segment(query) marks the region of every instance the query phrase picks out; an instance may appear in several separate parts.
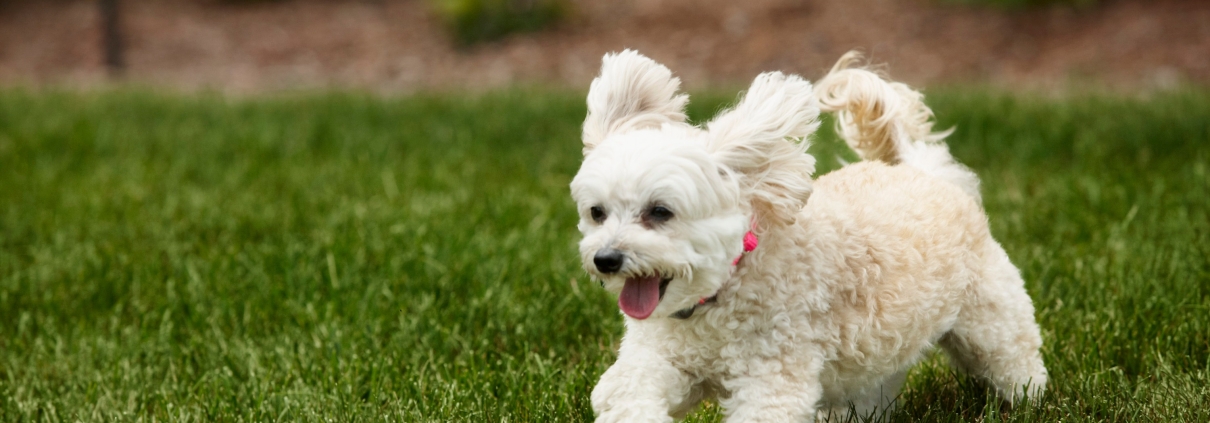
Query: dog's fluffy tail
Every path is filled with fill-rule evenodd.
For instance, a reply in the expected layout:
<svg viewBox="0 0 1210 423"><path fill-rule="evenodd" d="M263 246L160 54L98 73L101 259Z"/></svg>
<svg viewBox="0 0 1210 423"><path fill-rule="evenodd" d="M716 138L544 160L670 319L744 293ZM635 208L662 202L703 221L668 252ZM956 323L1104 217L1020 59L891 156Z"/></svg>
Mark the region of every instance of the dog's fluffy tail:
<svg viewBox="0 0 1210 423"><path fill-rule="evenodd" d="M826 76L816 83L815 90L822 111L836 113L837 131L850 146L865 160L880 160L890 164L903 163L955 184L980 201L978 177L970 170L954 160L943 141L952 131L932 132L932 111L924 103L922 94L901 83L886 81L874 72L854 66L862 57L856 52L849 52L843 56Z"/></svg>

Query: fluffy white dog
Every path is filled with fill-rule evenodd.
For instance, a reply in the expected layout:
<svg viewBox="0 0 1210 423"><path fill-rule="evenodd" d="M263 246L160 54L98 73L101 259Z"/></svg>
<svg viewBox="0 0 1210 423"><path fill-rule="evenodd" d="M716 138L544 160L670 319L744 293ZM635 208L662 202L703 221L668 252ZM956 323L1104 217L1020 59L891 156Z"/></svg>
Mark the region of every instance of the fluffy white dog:
<svg viewBox="0 0 1210 423"><path fill-rule="evenodd" d="M987 380L1008 401L1041 395L1048 376L1039 351L1041 339L1020 274L991 234L980 202L977 177L951 157L940 133L931 132L931 115L918 92L851 65L858 57L849 53L815 87L799 77L775 72L759 75L739 104L700 128L687 124L683 110L688 100L667 68L631 50L605 56L600 76L591 85L583 130L584 162L570 186L580 214L580 253L586 270L618 297L626 328L616 363L604 373L591 396L598 422L667 422L684 415L705 397L718 398L731 422L810 421L854 409L865 416L890 407L908 370L933 344L941 345L958 368ZM841 134L864 160L812 181L815 159L806 153L806 138L817 129L820 110L836 112Z"/></svg>

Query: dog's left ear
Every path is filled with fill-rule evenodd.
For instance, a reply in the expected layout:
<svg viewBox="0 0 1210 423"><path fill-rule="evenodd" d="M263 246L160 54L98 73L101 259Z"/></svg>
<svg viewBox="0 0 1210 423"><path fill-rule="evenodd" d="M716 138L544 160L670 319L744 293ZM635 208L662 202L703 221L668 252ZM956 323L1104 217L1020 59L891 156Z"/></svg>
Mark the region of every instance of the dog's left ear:
<svg viewBox="0 0 1210 423"><path fill-rule="evenodd" d="M584 123L582 136L585 156L611 134L646 128L657 128L664 123L685 122L684 108L688 100L687 95L677 93L681 81L674 77L669 69L633 50L624 50L622 53L604 55L600 77L593 79L587 99L588 113Z"/></svg>
<svg viewBox="0 0 1210 423"><path fill-rule="evenodd" d="M795 75L785 75L779 72L769 72L758 76L744 97L734 109L723 112L707 125L711 153L717 162L724 166L740 179L741 186L750 194L750 200L758 222L763 226L770 223L789 224L805 204L811 192L811 177L815 168L815 158L805 153L808 145L806 138L818 128L819 107L810 83Z"/></svg>

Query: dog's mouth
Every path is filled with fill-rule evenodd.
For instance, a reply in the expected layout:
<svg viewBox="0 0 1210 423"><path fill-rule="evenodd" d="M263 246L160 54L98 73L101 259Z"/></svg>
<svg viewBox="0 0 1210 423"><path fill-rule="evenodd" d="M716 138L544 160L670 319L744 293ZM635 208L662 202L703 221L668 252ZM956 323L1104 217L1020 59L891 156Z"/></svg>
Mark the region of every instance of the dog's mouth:
<svg viewBox="0 0 1210 423"><path fill-rule="evenodd" d="M644 276L631 277L627 278L618 300L619 307L629 317L640 320L648 318L659 304L665 294L666 288L673 278L664 278L658 273Z"/></svg>

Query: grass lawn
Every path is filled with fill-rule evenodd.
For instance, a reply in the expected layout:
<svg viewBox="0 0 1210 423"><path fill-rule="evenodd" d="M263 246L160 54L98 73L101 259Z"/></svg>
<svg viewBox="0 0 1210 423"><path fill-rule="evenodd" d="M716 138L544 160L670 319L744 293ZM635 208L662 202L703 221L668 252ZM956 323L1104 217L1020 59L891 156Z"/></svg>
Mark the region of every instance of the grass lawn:
<svg viewBox="0 0 1210 423"><path fill-rule="evenodd" d="M614 358L623 327L615 299L587 279L576 258L576 216L566 187L579 164L579 125L584 113L582 94L516 91L479 96L427 96L387 99L353 94L291 95L239 100L207 95L174 96L133 91L81 94L0 89L0 421L590 421L589 391ZM1082 96L1060 100L952 90L929 95L943 127L958 126L950 141L955 155L981 175L993 231L1023 272L1037 307L1051 379L1048 394L1038 407L1002 410L978 382L951 372L938 355L914 369L894 421L1210 421L1210 91L1157 95L1144 99ZM829 132L813 148L824 172L835 168L844 151ZM731 95L698 100L690 114L700 120L718 110ZM720 409L709 404L690 421L720 421Z"/></svg>

